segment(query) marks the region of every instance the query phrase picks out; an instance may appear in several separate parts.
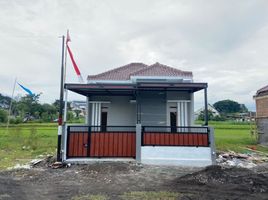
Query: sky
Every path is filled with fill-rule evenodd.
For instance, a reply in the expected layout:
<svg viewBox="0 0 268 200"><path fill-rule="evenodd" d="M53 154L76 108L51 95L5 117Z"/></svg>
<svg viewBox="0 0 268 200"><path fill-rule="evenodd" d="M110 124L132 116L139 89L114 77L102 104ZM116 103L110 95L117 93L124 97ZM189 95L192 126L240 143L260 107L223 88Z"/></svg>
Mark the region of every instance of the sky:
<svg viewBox="0 0 268 200"><path fill-rule="evenodd" d="M35 93L42 93L39 101L51 103L59 97L61 58L61 36L66 34L66 29L70 30L71 41L70 46L84 79L90 74L95 74L133 62L142 62L149 65L157 62L183 70L193 71L195 82L208 82L208 99L211 104L224 99L231 99L244 104L251 110L255 110L255 105L253 97L257 90L268 84L268 0L221 0L192 1L188 0L104 0L100 1L96 0L0 0L0 93L11 96L14 82L16 76L19 83L29 88ZM67 82L79 82L69 59L67 61ZM196 107L202 106L203 101L203 92L198 92L195 97ZM16 85L15 96L25 95L24 91ZM80 95L70 94L68 100L83 99Z"/></svg>

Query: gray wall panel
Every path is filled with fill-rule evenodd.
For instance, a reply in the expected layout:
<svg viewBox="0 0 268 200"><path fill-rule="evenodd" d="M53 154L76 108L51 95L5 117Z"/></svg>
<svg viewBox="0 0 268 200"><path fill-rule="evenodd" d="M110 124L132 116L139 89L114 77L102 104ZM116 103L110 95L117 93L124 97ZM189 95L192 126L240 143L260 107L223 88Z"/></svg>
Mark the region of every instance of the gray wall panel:
<svg viewBox="0 0 268 200"><path fill-rule="evenodd" d="M140 92L138 101L140 102L141 108L141 121L142 125L151 125L153 126L166 125L166 93L164 92L159 92L143 91L145 92Z"/></svg>

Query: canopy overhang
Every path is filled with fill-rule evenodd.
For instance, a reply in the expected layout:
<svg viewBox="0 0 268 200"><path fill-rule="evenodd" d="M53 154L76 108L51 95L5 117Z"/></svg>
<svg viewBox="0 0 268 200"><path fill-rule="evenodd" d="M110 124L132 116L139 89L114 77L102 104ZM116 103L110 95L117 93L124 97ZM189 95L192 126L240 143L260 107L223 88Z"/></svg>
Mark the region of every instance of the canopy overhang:
<svg viewBox="0 0 268 200"><path fill-rule="evenodd" d="M124 95L132 95L138 92L139 91L184 91L193 93L207 88L207 83L146 83L124 84L114 84L102 83L76 84L72 83L69 83L65 84L65 89L69 90L76 93L89 97L90 96L97 96L101 95L105 96Z"/></svg>

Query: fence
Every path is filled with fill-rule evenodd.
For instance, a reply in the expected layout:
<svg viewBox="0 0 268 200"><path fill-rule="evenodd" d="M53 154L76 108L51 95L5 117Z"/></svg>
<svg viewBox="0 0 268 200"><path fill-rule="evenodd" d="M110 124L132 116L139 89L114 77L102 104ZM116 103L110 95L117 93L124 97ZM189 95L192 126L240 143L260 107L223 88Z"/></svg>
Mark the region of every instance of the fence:
<svg viewBox="0 0 268 200"><path fill-rule="evenodd" d="M92 158L97 157L97 158L106 157L131 157L135 158L136 154L136 147L135 126L104 126L106 127L98 126L67 126L67 158L92 157Z"/></svg>
<svg viewBox="0 0 268 200"><path fill-rule="evenodd" d="M208 147L209 145L209 128L207 127L182 127L160 126L143 126L142 129L142 146L185 146Z"/></svg>
<svg viewBox="0 0 268 200"><path fill-rule="evenodd" d="M136 158L136 126L67 126L67 151L66 158L87 158L120 157L124 158L125 157ZM209 127L179 127L157 126L142 126L141 146L184 146L209 147Z"/></svg>

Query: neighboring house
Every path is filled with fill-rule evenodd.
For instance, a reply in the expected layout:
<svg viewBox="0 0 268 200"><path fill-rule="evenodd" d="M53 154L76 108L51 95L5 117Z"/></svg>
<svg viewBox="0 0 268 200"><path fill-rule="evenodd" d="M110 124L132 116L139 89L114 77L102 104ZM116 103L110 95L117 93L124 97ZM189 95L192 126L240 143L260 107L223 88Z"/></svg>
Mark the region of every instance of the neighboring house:
<svg viewBox="0 0 268 200"><path fill-rule="evenodd" d="M94 159L120 158L124 160L135 159L139 162L150 164L182 165L189 166L203 166L210 165L214 162L215 154L213 135L213 131L207 126L194 126L194 93L204 89L205 106L207 103L207 83L194 83L192 72L183 71L157 63L150 65L146 65L142 63L130 63L130 64L95 75L88 75L87 84L65 84L66 89L87 97L87 112L85 125L66 125L63 141L62 157L63 161L72 162L86 161ZM205 107L206 120L205 125L207 125L207 105Z"/></svg>
<svg viewBox="0 0 268 200"><path fill-rule="evenodd" d="M229 116L227 115L228 118L241 122L248 122L255 121L256 116L256 112L248 111L249 112L241 113L237 113Z"/></svg>
<svg viewBox="0 0 268 200"><path fill-rule="evenodd" d="M76 101L72 101L70 104L70 107L72 111L79 111L79 116L80 116L84 117L86 113L86 101L80 101L74 100Z"/></svg>
<svg viewBox="0 0 268 200"><path fill-rule="evenodd" d="M215 107L210 104L209 103L207 108L209 112L210 111L212 113L213 117L220 116L220 114L215 108ZM198 115L199 117L201 113L204 112L205 108L206 107L203 107L201 108L196 111L195 110L194 116L195 114L195 120L198 119Z"/></svg>
<svg viewBox="0 0 268 200"><path fill-rule="evenodd" d="M255 95L254 98L256 102L256 120L258 135L258 142L261 144L268 145L268 85L258 90Z"/></svg>

